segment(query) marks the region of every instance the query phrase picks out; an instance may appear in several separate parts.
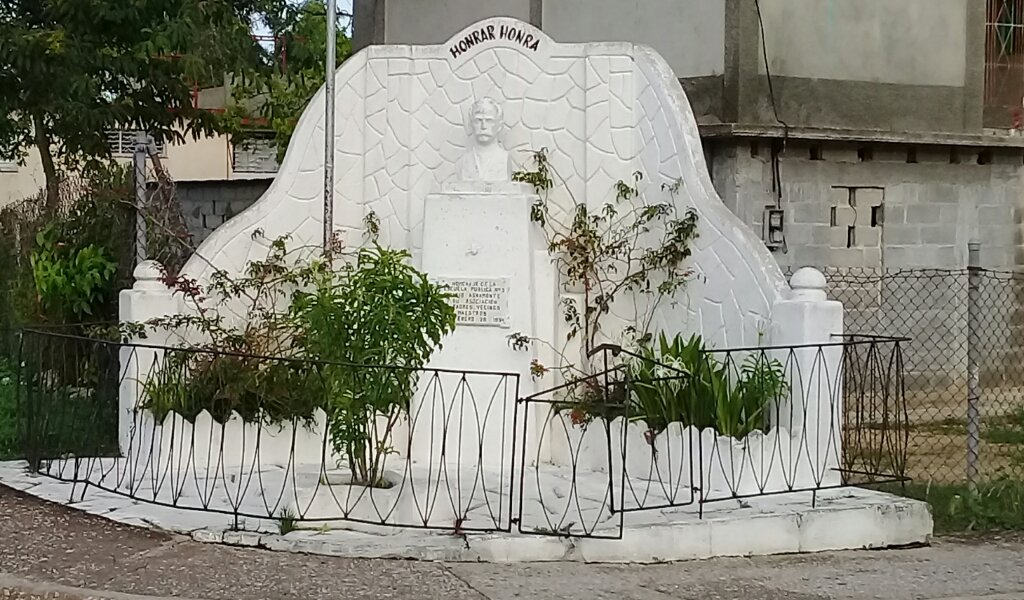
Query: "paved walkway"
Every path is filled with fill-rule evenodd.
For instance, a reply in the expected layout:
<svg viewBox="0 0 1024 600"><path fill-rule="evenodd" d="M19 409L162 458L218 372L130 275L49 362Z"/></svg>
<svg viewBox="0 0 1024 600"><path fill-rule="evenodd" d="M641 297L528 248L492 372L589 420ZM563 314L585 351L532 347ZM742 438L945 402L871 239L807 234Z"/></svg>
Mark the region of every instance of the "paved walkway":
<svg viewBox="0 0 1024 600"><path fill-rule="evenodd" d="M746 559L726 559L653 566L597 565L551 563L518 565L450 564L317 557L197 543L183 538L119 525L0 487L0 599L49 599L60 600L162 598L187 598L195 600L426 599L486 599L645 600L694 599L708 600L931 599L1024 600L1024 536L960 540L942 539L932 547L898 551L840 553Z"/></svg>

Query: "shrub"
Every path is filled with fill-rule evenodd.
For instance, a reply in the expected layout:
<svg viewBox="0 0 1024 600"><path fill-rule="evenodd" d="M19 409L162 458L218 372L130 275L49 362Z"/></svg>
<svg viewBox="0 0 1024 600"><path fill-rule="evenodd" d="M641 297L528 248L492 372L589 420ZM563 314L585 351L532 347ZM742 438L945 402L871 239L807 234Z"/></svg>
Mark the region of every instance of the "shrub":
<svg viewBox="0 0 1024 600"><path fill-rule="evenodd" d="M316 409L322 405L323 389L313 363L201 351L197 352L172 350L167 352L159 369L144 384L145 397L143 408L152 412L158 421L163 421L171 411L192 422L203 410L208 411L214 420L225 423L235 411L247 422L268 424L290 422L312 423Z"/></svg>
<svg viewBox="0 0 1024 600"><path fill-rule="evenodd" d="M79 323L95 317L104 303L108 303L115 292L114 283L117 266L115 259L106 248L92 244L76 247L60 241L58 229L52 225L47 225L36 236L36 247L29 258L40 312L60 323Z"/></svg>
<svg viewBox="0 0 1024 600"><path fill-rule="evenodd" d="M382 485L384 460L391 451L391 431L408 411L419 373L446 334L455 328L455 309L448 303L449 295L409 264L409 252L373 245L348 254L333 253L294 260L283 239L275 240L268 260L250 262L243 277L233 280L221 274L214 278L206 295L191 281L174 279L180 290L197 305L196 315L178 315L149 324L180 330L193 327L204 341L187 350L170 351L156 375L147 383L143 406L161 419L173 411L190 420L204 410L223 423L236 410L246 421L271 423L294 420L310 421L317 407L326 411L332 448L347 460L355 484ZM233 328L216 307L230 299L247 301L245 322Z"/></svg>
<svg viewBox="0 0 1024 600"><path fill-rule="evenodd" d="M18 407L18 390L16 386L16 375L13 368L4 359L0 358L0 460L8 460L18 457L21 451L20 428L20 423Z"/></svg>
<svg viewBox="0 0 1024 600"><path fill-rule="evenodd" d="M724 364L705 349L702 338L695 335L684 341L678 334L671 341L662 333L658 340L658 347L646 346L641 348L641 357L630 362L629 368L631 383L631 413L644 420L654 431L662 431L673 421L701 429L713 428L720 434L741 439L753 431L766 429L770 406L788 392L782 365L776 360L770 359L762 352L751 352L737 368L729 356Z"/></svg>
<svg viewBox="0 0 1024 600"><path fill-rule="evenodd" d="M330 435L335 452L346 456L356 482L371 485L381 484L383 459L390 451L390 434L401 416L408 413L411 399L416 389L417 375L443 337L455 328L455 309L446 301L451 297L409 264L410 255L405 250L391 250L376 245L359 251L354 261L345 264L340 273L325 270L316 280L311 290L295 293L290 311L290 318L299 334L296 342L304 354L336 362L324 366L323 379L328 391L327 411L330 419ZM378 428L377 417L383 417L385 423Z"/></svg>
<svg viewBox="0 0 1024 600"><path fill-rule="evenodd" d="M134 264L134 213L130 170L121 166L90 169L79 178L62 182L62 208L54 215L43 210L44 197L31 198L0 211L0 292L3 296L0 319L6 328L13 329L27 324L76 325L84 321L112 321L117 319L116 291L131 284L131 270ZM6 352L13 358L13 345L8 338Z"/></svg>

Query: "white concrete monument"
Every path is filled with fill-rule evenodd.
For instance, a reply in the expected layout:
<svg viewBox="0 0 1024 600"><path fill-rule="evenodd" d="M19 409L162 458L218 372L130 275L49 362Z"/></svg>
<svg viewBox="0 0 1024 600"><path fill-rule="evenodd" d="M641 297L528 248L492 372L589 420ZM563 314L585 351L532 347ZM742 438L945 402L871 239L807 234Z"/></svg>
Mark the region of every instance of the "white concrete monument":
<svg viewBox="0 0 1024 600"><path fill-rule="evenodd" d="M395 436L398 455L388 461L388 470L400 471L404 484L385 490L321 484L318 443L325 441L322 420L293 443L259 423L236 424L220 433L209 418L181 428L163 426L158 442L135 434L127 419L138 416L138 386L123 386L121 438L127 456L94 473L128 482L179 481L169 489L201 489L228 469L214 460L203 470L182 440L196 440L200 457L231 456L231 482L291 478L282 494L305 519L381 521L460 530L465 525L515 532L514 523L557 531L566 520L587 520L613 530L624 513L627 528L621 541L576 539L567 546L525 543L518 536L472 538L472 559L656 560L906 543L927 538L931 526L924 505L879 516L891 499L851 500L853 518L836 520L834 504L810 518L778 513L778 502L683 529L682 512L612 512L610 498L626 469L652 490L646 506L675 502L822 487L839 483L842 350L802 345L831 342L842 329L842 306L825 300L825 280L813 270L798 273L791 288L768 249L722 202L712 186L693 113L677 77L653 49L628 43L559 44L527 23L499 16L473 25L440 46L370 46L345 61L336 73L336 141L333 227L352 245L363 240L368 216L377 217L380 244L409 250L420 269L455 292L457 327L435 354L411 404L412 432ZM565 414L527 414L516 401L552 379L534 382L529 363L558 364L554 354L538 346L519 353L506 340L514 332L554 344L567 338L561 306L580 292L565 288L530 210L537 198L530 186L510 181L514 169L530 168L531 152L546 148L556 185L546 196L552 221L571 219L579 203L596 208L616 199L616 184L640 171L647 187L681 214L692 208L700 217L690 262L697 276L675 296L657 304L649 322L652 331L699 333L713 349L780 343L799 348L793 355L811 369L788 381L793 388L768 432L755 432L740 440L709 429L689 431L676 421L652 441L641 421L577 427ZM255 204L210 234L181 273L205 285L216 268L232 276L268 254L270 241L287 233L295 246L319 244L323 229L325 98L321 91L301 117L274 183ZM122 313L127 319L178 311L172 294L157 287L151 268L140 270L137 288L123 292ZM636 297L612 305L601 332L612 340L638 318ZM141 373L157 358L150 352L122 356L125 373ZM519 434L524 426L572 441L580 452ZM255 510L267 510L264 497L238 500ZM251 441L277 435L257 452ZM224 507L231 499L231 490L214 499ZM451 538L463 553L470 539Z"/></svg>
<svg viewBox="0 0 1024 600"><path fill-rule="evenodd" d="M370 212L378 218L380 243L410 250L418 266L437 282L447 283L456 294L457 328L431 360L433 368L509 373L518 376L518 388L497 393L469 376L425 377L412 407L411 461L437 464L438 458L510 468L512 438L524 423L512 424L515 398L558 382L552 377L536 383L530 373L531 358L549 366L559 363L555 353L538 346L526 352L512 350L506 337L516 332L555 344L567 338L561 306L579 293L562 285L539 226L531 221L531 207L538 198L530 186L510 181L514 169L530 169L533 152L545 148L557 183L546 197L553 219L565 221L579 201L596 208L616 198L616 184L641 171L646 186L681 213L692 207L700 216L691 264L698 274L679 296L658 304L649 324L654 331L699 332L713 348L761 344L775 304L789 295L789 287L767 247L718 198L709 177L694 116L677 78L654 50L629 43L558 44L533 26L500 16L479 23L439 46L371 46L348 59L336 73L337 113L334 228L353 244L364 238L364 223ZM210 235L182 272L203 284L215 266L232 274L267 253L267 240L287 233L294 244L316 244L322 233L324 97L321 92L304 112L274 183L255 204ZM625 297L602 324L602 333L612 341L637 320L637 302ZM530 447L531 460L552 460L549 454ZM544 419L524 416L537 431Z"/></svg>
<svg viewBox="0 0 1024 600"><path fill-rule="evenodd" d="M532 388L529 372L529 355L511 348L507 338L511 332L548 339L554 332L541 330L536 319L541 314L554 314L556 299L554 292L556 274L547 255L541 230L530 218L531 207L538 198L529 185L511 183L509 154L502 146L500 136L504 128L502 104L487 96L473 103L466 116L467 146L456 164L456 178L443 184L439 193L427 195L424 208L422 269L456 295L457 327L431 359L430 367L455 371L485 371L518 374L518 395L525 396ZM494 393L493 376L465 376L453 372L425 385L412 405L412 446L410 458L436 464L441 452L451 461L473 455L489 468L500 469L511 465L514 396ZM450 393L462 383L471 394ZM537 295L537 289L549 290L546 297Z"/></svg>

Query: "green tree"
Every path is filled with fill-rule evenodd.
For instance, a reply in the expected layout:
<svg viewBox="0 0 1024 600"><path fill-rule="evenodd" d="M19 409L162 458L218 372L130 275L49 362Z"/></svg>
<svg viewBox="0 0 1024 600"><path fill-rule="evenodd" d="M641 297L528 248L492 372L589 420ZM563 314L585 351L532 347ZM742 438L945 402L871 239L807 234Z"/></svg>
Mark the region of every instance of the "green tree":
<svg viewBox="0 0 1024 600"><path fill-rule="evenodd" d="M144 129L160 141L212 134L222 126L219 116L196 109L191 100L192 85L224 80L223 73L235 71L259 60L259 49L249 33L254 18L276 2L269 0L6 0L0 3L0 155L23 159L31 147L39 152L46 179L48 208L55 209L62 172L79 164L106 159L112 152L105 132L118 128Z"/></svg>
<svg viewBox="0 0 1024 600"><path fill-rule="evenodd" d="M263 7L263 20L274 39L273 53L265 53L263 63L235 75L232 87L232 101L224 115L224 128L231 132L233 143L240 144L271 131L279 162L283 157L298 120L306 106L325 81L327 19L325 5L319 0L279 3L269 0L271 4ZM339 12L334 18L337 35L336 52L338 65L352 53L351 41L345 27L349 15Z"/></svg>

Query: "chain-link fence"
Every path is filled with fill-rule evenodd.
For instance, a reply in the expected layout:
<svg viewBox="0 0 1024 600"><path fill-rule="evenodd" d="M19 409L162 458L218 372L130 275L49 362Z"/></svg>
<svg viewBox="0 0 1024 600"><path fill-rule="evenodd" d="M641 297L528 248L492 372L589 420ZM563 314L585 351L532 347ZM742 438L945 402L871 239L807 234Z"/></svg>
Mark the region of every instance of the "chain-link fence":
<svg viewBox="0 0 1024 600"><path fill-rule="evenodd" d="M824 268L832 297L844 303L846 333L903 336L912 339L904 348L906 399L910 428L908 476L923 484L981 483L1007 477L1024 480L1024 273L983 270L979 268L952 270L892 270Z"/></svg>
<svg viewBox="0 0 1024 600"><path fill-rule="evenodd" d="M135 211L139 217L136 224L136 253L139 260L151 259L161 263L170 275L176 274L195 250L195 243L184 218L175 183L155 152L150 152L143 162L145 166L145 188L137 186Z"/></svg>

